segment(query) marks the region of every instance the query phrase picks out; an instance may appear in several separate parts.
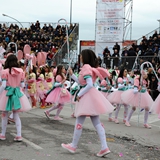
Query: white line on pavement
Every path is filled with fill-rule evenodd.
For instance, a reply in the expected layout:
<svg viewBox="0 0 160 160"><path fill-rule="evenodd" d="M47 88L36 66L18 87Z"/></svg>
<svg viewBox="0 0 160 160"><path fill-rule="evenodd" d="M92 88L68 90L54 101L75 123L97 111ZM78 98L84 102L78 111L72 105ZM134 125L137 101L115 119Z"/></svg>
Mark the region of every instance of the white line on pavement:
<svg viewBox="0 0 160 160"><path fill-rule="evenodd" d="M31 142L28 140L24 138L23 139L22 141L26 143L32 147L37 150L39 150L43 149L43 148L37 145L32 142ZM11 133L10 134L15 137L16 135L17 134Z"/></svg>

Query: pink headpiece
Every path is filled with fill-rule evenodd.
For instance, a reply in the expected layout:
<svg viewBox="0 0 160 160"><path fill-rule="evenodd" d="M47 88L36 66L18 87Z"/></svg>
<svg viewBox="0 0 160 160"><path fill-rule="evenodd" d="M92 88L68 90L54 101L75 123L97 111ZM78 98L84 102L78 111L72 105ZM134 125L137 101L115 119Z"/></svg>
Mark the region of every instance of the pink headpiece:
<svg viewBox="0 0 160 160"><path fill-rule="evenodd" d="M142 70L141 73L141 75L147 75L147 72L144 70Z"/></svg>
<svg viewBox="0 0 160 160"><path fill-rule="evenodd" d="M8 52L7 57L13 54L14 53L9 53Z"/></svg>
<svg viewBox="0 0 160 160"><path fill-rule="evenodd" d="M101 86L106 86L107 85L106 80L102 80L101 82Z"/></svg>

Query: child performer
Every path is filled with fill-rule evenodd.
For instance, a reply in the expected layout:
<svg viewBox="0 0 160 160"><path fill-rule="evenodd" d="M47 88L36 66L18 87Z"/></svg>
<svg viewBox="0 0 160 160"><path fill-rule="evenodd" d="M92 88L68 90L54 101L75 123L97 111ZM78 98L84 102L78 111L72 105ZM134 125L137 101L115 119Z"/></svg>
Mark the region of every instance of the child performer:
<svg viewBox="0 0 160 160"><path fill-rule="evenodd" d="M46 102L49 103L53 103L54 105L49 109L44 112L47 118L50 118L49 113L53 110L57 109L57 112L54 118L54 120L63 120L63 119L59 117L59 115L64 106L64 103L66 103L70 101L71 100L71 96L69 92L64 86L63 84L66 80L65 74L63 73L65 73L65 69L63 65L58 65L57 67L57 71L55 77L55 82L52 89L50 90L46 99Z"/></svg>
<svg viewBox="0 0 160 160"><path fill-rule="evenodd" d="M29 74L29 76L27 76L28 89L28 93L31 99L32 107L33 108L37 107L36 106L36 102L37 102L35 98L36 92L36 69L33 65L33 69L30 69Z"/></svg>
<svg viewBox="0 0 160 160"><path fill-rule="evenodd" d="M96 69L98 65L98 60L95 54L92 50L86 49L81 52L80 56L80 60L83 65L79 74L79 78L77 79L72 70L69 71L72 76L71 76L76 82L80 84L81 88L79 92L76 97L77 100L75 110L76 121L75 126L74 133L72 141L72 143L68 144L61 144L62 147L72 153L75 153L78 144L82 131L82 126L84 122L86 117L89 116L92 122L98 133L101 143L101 150L97 154L98 157L102 157L109 153L110 153L106 140L105 130L104 130L103 126L100 121L99 115L112 112L114 108L110 103L93 85L98 75L100 76L100 72Z"/></svg>
<svg viewBox="0 0 160 160"><path fill-rule="evenodd" d="M41 109L45 109L46 108L45 103L46 94L48 89L48 87L45 80L45 71L44 66L40 66L38 70L38 76L36 84L37 95L37 99L38 97L40 101L40 107Z"/></svg>
<svg viewBox="0 0 160 160"><path fill-rule="evenodd" d="M51 71L51 69L47 64L45 67L45 80L48 87L46 87L50 90L53 86L54 79L53 76L53 71ZM52 104L51 103L47 103L46 106L47 107L51 107Z"/></svg>
<svg viewBox="0 0 160 160"><path fill-rule="evenodd" d="M53 77L53 73L51 72L50 67L46 65L45 68L45 79L49 89L51 89L53 86L53 81L54 81Z"/></svg>
<svg viewBox="0 0 160 160"><path fill-rule="evenodd" d="M119 123L118 116L121 106L122 105L124 105L124 116L123 121L125 124L128 112L128 105L125 104L121 99L121 94L125 92L128 88L127 87L128 84L127 71L126 69L121 69L117 80L118 84L118 90L113 92L108 96L108 100L109 100L111 104L115 104L117 105L115 113L115 123L117 124Z"/></svg>
<svg viewBox="0 0 160 160"><path fill-rule="evenodd" d="M14 141L22 141L21 130L21 121L18 113L21 112L27 111L31 109L31 106L29 101L25 94L22 91L19 86L21 85L22 88L24 88L24 80L25 76L23 71L19 66L17 57L14 55L9 55L6 60L5 63L4 69L2 72L2 84L0 88L0 100L1 104L0 107L0 111L2 111L2 131L0 135L0 140L4 140L6 139L5 135L8 121L8 113L9 111L13 111L13 116L16 124L17 134L15 138L14 137Z"/></svg>
<svg viewBox="0 0 160 160"><path fill-rule="evenodd" d="M140 75L141 76L136 76L134 80L134 89L130 89L123 93L121 96L122 99L125 103L130 105L133 106L130 112L127 117L125 125L129 127L130 125L130 120L133 113L136 109L136 108L140 107L140 109L145 109L144 122L144 127L149 128L150 130L151 126L149 126L147 122L148 120L149 110L151 106L153 103L153 101L151 97L147 91L147 87L148 83L147 78L147 73L143 70Z"/></svg>

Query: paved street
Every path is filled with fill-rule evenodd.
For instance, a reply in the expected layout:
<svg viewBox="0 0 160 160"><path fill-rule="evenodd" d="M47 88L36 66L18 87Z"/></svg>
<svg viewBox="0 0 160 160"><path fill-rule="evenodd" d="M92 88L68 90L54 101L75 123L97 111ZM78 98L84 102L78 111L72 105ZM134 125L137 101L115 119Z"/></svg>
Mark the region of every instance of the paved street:
<svg viewBox="0 0 160 160"><path fill-rule="evenodd" d="M79 143L77 151L74 155L66 151L61 148L61 143L67 143L71 142L74 128L75 119L70 117L72 110L69 104L63 110L61 114L64 120L59 122L53 120L49 120L45 117L43 109L36 108L26 113L21 113L22 127L23 142L12 142L16 132L15 125L11 124L8 125L6 137L7 137L7 141L0 141L0 160L75 160L95 160L100 159L95 155L100 149L100 143L96 132L89 118L87 118L84 124L82 136ZM113 122L108 122L108 115L104 115L100 117L105 127L107 138L108 144L112 153L106 156L106 159L111 160L159 160L160 150L160 143L159 139L160 133L160 122L156 115L151 114L149 118L150 125L152 125L152 129L145 129L143 126L143 116L144 112L141 112L138 117L137 111L132 118L131 123L132 127L127 127L122 123L123 107L122 107L119 115L120 119L120 124L116 124ZM51 113L54 114L54 111Z"/></svg>

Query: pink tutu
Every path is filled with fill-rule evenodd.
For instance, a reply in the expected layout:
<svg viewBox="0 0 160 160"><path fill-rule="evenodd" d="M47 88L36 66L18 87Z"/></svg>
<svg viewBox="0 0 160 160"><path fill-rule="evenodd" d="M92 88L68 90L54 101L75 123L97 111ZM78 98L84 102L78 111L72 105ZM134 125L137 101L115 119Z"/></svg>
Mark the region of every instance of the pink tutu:
<svg viewBox="0 0 160 160"><path fill-rule="evenodd" d="M18 110L16 111L21 112L22 112L30 110L32 108L28 99L25 94L21 91L23 95L21 98L19 98L21 106L22 107ZM8 91L4 90L0 95L0 103L1 101L0 110L2 111L6 111L6 105L8 101L8 96L6 96L6 95Z"/></svg>
<svg viewBox="0 0 160 160"><path fill-rule="evenodd" d="M160 119L160 94L153 103L151 108L151 112L152 111L157 114L159 115L158 119L159 117Z"/></svg>
<svg viewBox="0 0 160 160"><path fill-rule="evenodd" d="M150 109L153 103L153 101L151 97L148 92L143 93L137 92L139 93L134 94L133 89L132 89L125 91L121 96L121 97L123 101L124 102L129 105L134 107L147 108L149 107Z"/></svg>
<svg viewBox="0 0 160 160"><path fill-rule="evenodd" d="M71 96L70 92L66 89L61 87L57 87L51 91L47 97L45 101L48 103L56 103L63 104L68 102L71 101ZM63 95L62 90L63 89L65 89L65 93Z"/></svg>
<svg viewBox="0 0 160 160"><path fill-rule="evenodd" d="M80 98L79 102L76 101L75 112L75 116L78 117L84 115L89 116L93 116L102 114L109 113L113 112L114 108L108 100L95 88L93 86L85 95Z"/></svg>
<svg viewBox="0 0 160 160"><path fill-rule="evenodd" d="M40 90L37 89L37 97L41 98L39 99L44 99L46 96L47 90L42 90L38 89Z"/></svg>
<svg viewBox="0 0 160 160"><path fill-rule="evenodd" d="M116 90L118 91L115 91L109 94L107 98L111 104L124 104L124 103L121 98L121 94L127 91L122 91Z"/></svg>
<svg viewBox="0 0 160 160"><path fill-rule="evenodd" d="M107 98L109 94L110 93L106 92L101 91L101 92L104 96L104 97L108 99L109 98Z"/></svg>

